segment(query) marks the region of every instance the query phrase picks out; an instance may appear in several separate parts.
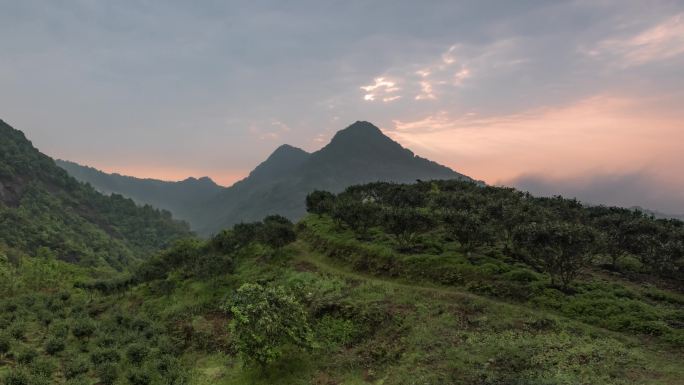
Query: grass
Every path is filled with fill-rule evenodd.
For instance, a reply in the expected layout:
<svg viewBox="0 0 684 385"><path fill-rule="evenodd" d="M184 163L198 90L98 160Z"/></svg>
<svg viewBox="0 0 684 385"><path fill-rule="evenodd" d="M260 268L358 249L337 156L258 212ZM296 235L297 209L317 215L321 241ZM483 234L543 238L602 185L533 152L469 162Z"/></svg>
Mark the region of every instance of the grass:
<svg viewBox="0 0 684 385"><path fill-rule="evenodd" d="M305 242L300 241L288 247L286 259L270 262L279 266L280 275L270 277L275 283L306 282L309 288L323 286L332 291L339 290L344 305L359 309L373 309L386 318L379 325L350 340L339 328L330 333L330 319L357 321L343 312L330 312L325 322L314 325L315 330L326 330L328 338L336 333L343 336L322 348L317 354L300 353L289 355L286 360L263 371L245 367L233 355L215 354L196 361L199 375L193 378L196 384L491 384L682 384L681 354L659 350L642 338L618 333L571 319L555 313L485 297L452 287L430 284L412 284L404 279L373 276L350 269L311 249ZM253 271L254 266L243 269Z"/></svg>
<svg viewBox="0 0 684 385"><path fill-rule="evenodd" d="M231 385L244 384L301 385L387 385L476 384L480 385L647 384L675 385L684 383L683 352L653 337L632 332L612 330L582 315L581 308L592 305L597 298L610 298L613 303L638 304L659 317L671 316L682 309L681 295L664 290L626 285L608 278L579 285L573 300L562 298L558 307L477 292L467 285L448 284L402 275L394 276L363 270L338 258L332 258L316 250L315 244L301 238L276 253L251 252L241 255L234 272L206 279L186 278L179 271L163 281L155 281L136 286L121 294L102 295L76 290L69 301L69 322L76 316L89 316L102 327L113 328L118 312L129 318L129 331L121 332L116 343L122 355L122 373L116 385L125 385L126 351L146 334L135 330L134 320L148 321L156 336L150 339L161 351L167 338L182 348L178 363L189 370L188 383L192 385ZM311 313L310 321L317 345L311 352L290 348L284 358L265 368L245 367L233 345L228 326L231 317L219 308L237 287L246 282L285 286L294 291ZM39 324L34 305L16 311L24 318L26 341L13 341L14 346L31 346L44 356L43 347L48 333L54 333L59 319L47 329ZM66 349L53 358L67 363L73 354L90 362L92 353L107 349L98 347L111 331L102 329L83 341L68 334ZM504 274L527 281L528 273L509 268ZM0 364L0 379L16 364L15 358L10 358L7 365ZM92 367L85 382L93 385L99 381ZM52 378L52 383L65 383L61 368ZM551 302L554 295L537 296ZM463 255L453 257L463 264ZM48 296L59 296L46 288ZM23 296L15 299L22 304Z"/></svg>

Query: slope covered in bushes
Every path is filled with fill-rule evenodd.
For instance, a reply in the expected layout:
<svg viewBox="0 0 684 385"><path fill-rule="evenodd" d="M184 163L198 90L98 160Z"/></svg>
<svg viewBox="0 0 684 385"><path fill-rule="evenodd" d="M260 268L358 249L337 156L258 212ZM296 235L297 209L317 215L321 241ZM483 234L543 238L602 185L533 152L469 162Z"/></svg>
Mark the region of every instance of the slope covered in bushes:
<svg viewBox="0 0 684 385"><path fill-rule="evenodd" d="M20 254L49 254L63 260L91 266L106 264L121 270L130 262L170 244L172 240L188 236L190 232L186 224L173 220L170 213L147 206L139 207L131 200L118 195L104 196L89 186L78 182L55 164L51 158L39 152L21 133L0 120L0 243Z"/></svg>

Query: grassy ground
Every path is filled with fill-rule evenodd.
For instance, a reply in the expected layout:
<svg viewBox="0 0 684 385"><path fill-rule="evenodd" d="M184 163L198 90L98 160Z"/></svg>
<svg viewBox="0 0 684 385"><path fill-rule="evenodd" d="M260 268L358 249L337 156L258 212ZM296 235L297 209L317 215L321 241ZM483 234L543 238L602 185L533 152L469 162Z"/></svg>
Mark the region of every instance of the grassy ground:
<svg viewBox="0 0 684 385"><path fill-rule="evenodd" d="M615 331L564 313L563 308L542 307L526 302L474 292L464 285L437 284L433 280L388 276L359 270L357 266L315 251L312 243L301 238L274 254L257 247L243 252L233 272L201 279L184 275L182 271L173 272L167 279L147 282L117 294L101 295L94 291L72 290L71 299L61 300L56 288L66 292L69 282L84 278L61 263L46 270L54 273L39 287L24 287L29 292L39 293L32 302L18 297L1 305L18 304L12 316L2 313L3 334L11 333L18 320L23 320L24 336L12 339L12 352L0 358L0 378L23 365L36 372L46 360L56 368L47 380L22 384L65 383L66 366L83 361L87 371L68 384L100 384L100 366L92 358L113 348L120 352L116 385L132 384L131 376L143 370L154 372L160 363L169 362L188 374L180 384L203 385L296 385L306 384L317 385L435 385L452 384L507 385L684 384L683 350L644 334ZM265 368L245 367L228 332L229 316L219 308L236 288L247 281L286 286L295 292L309 310L317 348L307 352L290 348L282 359ZM680 306L678 293L649 291L655 299L649 306L664 314ZM66 349L50 356L45 353L46 342L65 322L72 330L65 338ZM88 319L96 325L92 336L78 339L73 333L73 324ZM150 348L147 358L137 365L132 361L130 349L141 344ZM21 364L19 354L30 347L39 355L31 364ZM630 287L635 301L647 298L640 287ZM146 385L168 384L167 379L153 377ZM40 323L45 314L55 316L48 327ZM45 269L39 268L20 274L30 278ZM609 284L624 287L615 279Z"/></svg>
<svg viewBox="0 0 684 385"><path fill-rule="evenodd" d="M311 353L292 352L285 360L264 371L243 367L240 360L229 354L189 355L185 358L195 363L197 369L193 384L641 384L684 384L681 352L660 351L645 338L630 336L572 320L550 312L484 297L450 287L420 284L363 274L351 270L310 249L306 243L300 241L288 247L286 259L270 262L278 267L271 278L280 282L304 281L312 287L340 293L342 306L352 307L352 312L363 312L370 308L380 313L382 320L358 337L346 335L344 330L358 328L355 318L344 312L332 311L318 319L315 328L322 342L319 350ZM249 276L255 266L245 267L241 273Z"/></svg>

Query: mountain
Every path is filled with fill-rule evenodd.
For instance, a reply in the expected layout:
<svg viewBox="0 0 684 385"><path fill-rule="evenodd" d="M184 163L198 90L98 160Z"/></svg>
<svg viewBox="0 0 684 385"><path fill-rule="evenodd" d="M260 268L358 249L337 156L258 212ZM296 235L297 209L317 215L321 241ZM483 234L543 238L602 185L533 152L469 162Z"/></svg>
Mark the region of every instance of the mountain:
<svg viewBox="0 0 684 385"><path fill-rule="evenodd" d="M173 240L190 234L187 224L173 220L170 213L147 206L139 207L131 200L120 195L105 196L70 176L49 157L38 151L22 133L0 119L0 249L9 249L21 254L39 255L51 255L66 261L88 265L108 265L120 269L130 262L144 257L167 245Z"/></svg>
<svg viewBox="0 0 684 385"><path fill-rule="evenodd" d="M209 234L240 222L256 221L270 214L277 213L296 220L305 214L305 196L313 190L323 190L339 192L352 185L377 181L388 181L402 183L414 182L418 179L471 179L448 168L418 156L383 134L381 130L369 122L358 121L350 126L338 132L326 146L311 154L290 146L281 146L246 178L220 193L206 204L213 214L206 217L211 220L204 226L196 228L199 233Z"/></svg>
<svg viewBox="0 0 684 385"><path fill-rule="evenodd" d="M267 215L278 213L296 221L305 214L305 198L308 193L317 189L339 192L352 185L380 181L411 183L417 180L446 179L472 179L449 168L418 156L383 134L379 128L368 122L358 121L350 126L338 132L326 146L313 153L288 145L280 146L244 179L227 188L221 188L206 178L200 187L196 181L166 182L107 174L69 162L59 162L61 166L79 180L90 183L99 191L120 193L139 202L170 210L178 217L189 221L194 230L201 234L208 235L237 223L260 220Z"/></svg>
<svg viewBox="0 0 684 385"><path fill-rule="evenodd" d="M201 221L194 208L197 202L204 202L224 189L208 177L195 178L191 177L179 182L173 182L151 179L140 179L115 173L109 174L88 166L83 166L73 162L62 160L55 160L56 164L65 170L72 176L81 181L89 183L97 190L108 195L113 193L122 194L132 199L139 204L148 204L172 212L175 217L193 224Z"/></svg>

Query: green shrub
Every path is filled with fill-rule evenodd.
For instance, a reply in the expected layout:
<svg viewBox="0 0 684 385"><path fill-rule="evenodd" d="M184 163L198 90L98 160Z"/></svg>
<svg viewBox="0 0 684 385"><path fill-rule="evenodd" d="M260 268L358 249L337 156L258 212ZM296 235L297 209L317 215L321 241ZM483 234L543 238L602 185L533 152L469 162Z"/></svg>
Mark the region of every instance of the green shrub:
<svg viewBox="0 0 684 385"><path fill-rule="evenodd" d="M129 370L126 374L126 378L131 385L149 385L152 381L152 377L149 372L144 369L140 368L134 368Z"/></svg>
<svg viewBox="0 0 684 385"><path fill-rule="evenodd" d="M24 346L20 348L16 354L16 358L18 363L25 364L29 364L38 356L38 352L34 349L28 346Z"/></svg>
<svg viewBox="0 0 684 385"><path fill-rule="evenodd" d="M286 292L283 287L266 287L259 284L243 284L236 292L233 297L224 307L234 316L230 326L239 351L248 363L256 363L262 366L272 363L281 357L284 345L292 345L304 348L311 347L313 343L312 334L308 324L307 314L304 308L294 296Z"/></svg>
<svg viewBox="0 0 684 385"><path fill-rule="evenodd" d="M50 326L50 333L56 338L63 338L63 339L67 337L69 332L69 323L66 321L55 321L57 322L53 322Z"/></svg>
<svg viewBox="0 0 684 385"><path fill-rule="evenodd" d="M1 356L9 352L11 348L11 339L8 335L3 333L4 334L0 334L0 356Z"/></svg>
<svg viewBox="0 0 684 385"><path fill-rule="evenodd" d="M19 321L12 324L9 329L9 333L14 339L19 340L24 340L25 338L26 329L26 325L22 322Z"/></svg>
<svg viewBox="0 0 684 385"><path fill-rule="evenodd" d="M114 363L120 361L120 356L119 352L113 349L99 349L91 353L90 358L93 364L97 366L107 363Z"/></svg>
<svg viewBox="0 0 684 385"><path fill-rule="evenodd" d="M119 372L117 366L110 363L98 366L96 370L96 374L99 380L102 385L114 385L119 377Z"/></svg>
<svg viewBox="0 0 684 385"><path fill-rule="evenodd" d="M80 338L87 338L91 337L94 333L96 328L95 323L91 319L85 318L80 319L76 320L72 328L72 333L75 337Z"/></svg>
<svg viewBox="0 0 684 385"><path fill-rule="evenodd" d="M82 375L80 376L68 379L65 383L65 385L91 385L92 381L87 377Z"/></svg>
<svg viewBox="0 0 684 385"><path fill-rule="evenodd" d="M57 368L56 364L52 360L45 358L40 357L33 360L30 366L31 371L34 375L45 378L50 378Z"/></svg>
<svg viewBox="0 0 684 385"><path fill-rule="evenodd" d="M46 342L45 347L45 352L51 355L53 355L64 350L65 348L65 342L63 338L56 337L52 337Z"/></svg>
<svg viewBox="0 0 684 385"><path fill-rule="evenodd" d="M79 356L69 360L64 363L64 374L67 379L71 379L79 376L83 374L87 373L90 367L88 360L85 357Z"/></svg>
<svg viewBox="0 0 684 385"><path fill-rule="evenodd" d="M3 385L32 385L32 377L26 368L19 367L12 370L5 376Z"/></svg>
<svg viewBox="0 0 684 385"><path fill-rule="evenodd" d="M129 346L126 351L126 356L130 362L136 365L140 365L145 359L149 352L147 347L140 343L136 343Z"/></svg>
<svg viewBox="0 0 684 385"><path fill-rule="evenodd" d="M540 280L540 275L532 270L523 268L518 268L520 269L515 269L508 272L503 275L505 279L518 282L531 282Z"/></svg>

